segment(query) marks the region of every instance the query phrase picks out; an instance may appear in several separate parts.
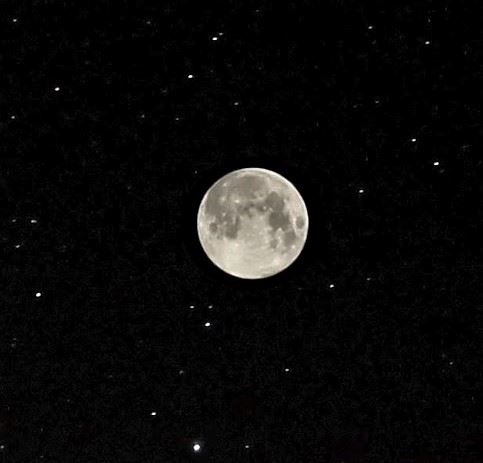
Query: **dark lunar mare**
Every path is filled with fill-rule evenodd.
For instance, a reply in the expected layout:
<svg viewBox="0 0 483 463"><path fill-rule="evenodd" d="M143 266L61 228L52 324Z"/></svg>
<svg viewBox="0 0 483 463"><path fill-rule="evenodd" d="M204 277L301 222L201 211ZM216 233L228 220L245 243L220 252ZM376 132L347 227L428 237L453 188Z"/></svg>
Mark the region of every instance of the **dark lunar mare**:
<svg viewBox="0 0 483 463"><path fill-rule="evenodd" d="M292 245L297 238L290 219L290 214L286 209L286 198L276 191L272 191L263 199L256 199L258 193L266 191L267 186L265 180L255 175L241 175L232 182L230 188L223 186L223 181L218 182L208 193L205 209L207 216L211 218L209 226L209 232L220 240L224 236L229 239L237 239L241 224L240 216L246 216L252 218L255 212L262 214L268 213L268 221L271 236L270 247L277 248L278 241L275 235L279 228L283 231L282 239L286 248ZM298 217L296 223L297 228L303 228L305 222L303 217ZM242 200L242 204L234 204L233 197L238 195ZM226 195L226 200L223 205L221 198Z"/></svg>
<svg viewBox="0 0 483 463"><path fill-rule="evenodd" d="M276 192L272 192L267 197L264 202L264 205L269 208L270 212L268 218L268 222L271 228L270 233L273 238L270 242L270 246L273 248L277 248L277 241L275 237L276 232L279 228L284 232L282 236L283 242L286 248L292 245L296 240L297 236L293 228L290 218L290 213L285 211L285 199ZM303 226L304 223L302 218L302 222L298 221Z"/></svg>
<svg viewBox="0 0 483 463"><path fill-rule="evenodd" d="M236 215L233 221L233 217L230 217L231 220L229 221L225 219L225 236L230 239L236 239L240 228L241 221L239 215Z"/></svg>
<svg viewBox="0 0 483 463"><path fill-rule="evenodd" d="M275 192L271 192L267 197L265 201L266 206L269 208L270 212L268 219L269 224L271 228L275 231L279 228L285 231L291 228L291 225L289 213L284 212L285 204L284 198L280 196Z"/></svg>

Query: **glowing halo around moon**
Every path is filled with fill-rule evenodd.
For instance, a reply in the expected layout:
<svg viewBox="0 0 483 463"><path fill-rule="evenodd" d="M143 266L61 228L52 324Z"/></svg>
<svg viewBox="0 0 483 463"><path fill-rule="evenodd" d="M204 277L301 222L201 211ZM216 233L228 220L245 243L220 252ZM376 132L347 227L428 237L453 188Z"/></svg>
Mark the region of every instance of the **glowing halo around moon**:
<svg viewBox="0 0 483 463"><path fill-rule="evenodd" d="M276 172L261 168L244 168L226 174L213 184L205 194L198 209L197 222L198 236L202 247L209 259L224 272L236 277L246 279L261 279L275 275L289 267L298 257L304 248L308 233L309 220L306 206L302 197L293 184Z"/></svg>

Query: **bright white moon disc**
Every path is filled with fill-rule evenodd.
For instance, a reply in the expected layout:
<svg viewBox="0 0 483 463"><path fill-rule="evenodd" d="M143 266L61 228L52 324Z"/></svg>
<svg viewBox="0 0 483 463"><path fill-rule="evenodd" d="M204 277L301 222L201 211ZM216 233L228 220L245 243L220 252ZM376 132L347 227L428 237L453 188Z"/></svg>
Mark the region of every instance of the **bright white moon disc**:
<svg viewBox="0 0 483 463"><path fill-rule="evenodd" d="M303 199L293 184L280 175L270 170L259 168L245 168L228 173L213 184L204 195L198 210L197 223L198 235L202 248L213 263L228 274L245 279L261 279L277 274L291 265L300 254L306 242L308 231L308 213Z"/></svg>

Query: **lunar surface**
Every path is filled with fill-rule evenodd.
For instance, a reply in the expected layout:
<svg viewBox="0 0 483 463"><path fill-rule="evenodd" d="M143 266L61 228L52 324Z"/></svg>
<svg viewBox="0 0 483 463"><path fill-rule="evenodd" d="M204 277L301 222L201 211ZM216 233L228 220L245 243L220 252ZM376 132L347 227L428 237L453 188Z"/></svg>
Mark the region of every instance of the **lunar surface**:
<svg viewBox="0 0 483 463"><path fill-rule="evenodd" d="M228 173L212 185L203 197L198 211L197 222L199 240L208 257L214 264L227 273L240 278L249 279L261 279L277 274L291 265L300 254L305 244L308 232L308 213L303 199L292 183L280 175L272 171L260 168L245 168Z"/></svg>

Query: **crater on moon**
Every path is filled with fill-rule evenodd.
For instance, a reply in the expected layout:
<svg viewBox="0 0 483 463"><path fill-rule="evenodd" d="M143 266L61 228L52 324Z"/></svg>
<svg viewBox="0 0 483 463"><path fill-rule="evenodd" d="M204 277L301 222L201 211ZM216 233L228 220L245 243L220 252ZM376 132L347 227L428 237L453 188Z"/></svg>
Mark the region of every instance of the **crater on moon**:
<svg viewBox="0 0 483 463"><path fill-rule="evenodd" d="M308 231L308 216L305 204L299 193L289 181L275 172L258 168L248 168L229 173L216 182L203 197L198 213L198 233L201 245L212 262L226 272L238 277L251 279L262 278L276 274L289 266L298 257L304 246Z"/></svg>

